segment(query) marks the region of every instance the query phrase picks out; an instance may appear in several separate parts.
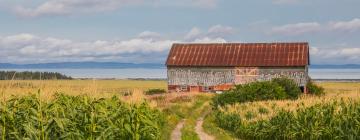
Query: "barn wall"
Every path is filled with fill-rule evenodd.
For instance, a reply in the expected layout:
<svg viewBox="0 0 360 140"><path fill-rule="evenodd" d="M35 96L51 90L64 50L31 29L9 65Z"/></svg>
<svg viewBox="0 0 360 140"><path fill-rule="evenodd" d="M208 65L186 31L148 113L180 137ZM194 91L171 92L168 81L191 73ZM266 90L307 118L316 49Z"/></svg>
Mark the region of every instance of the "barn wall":
<svg viewBox="0 0 360 140"><path fill-rule="evenodd" d="M204 86L213 88L213 90L225 90L230 89L232 85L237 84L243 84L256 81L263 81L270 80L273 78L284 77L284 76L294 80L299 86L304 86L307 81L307 67L168 67L168 80L169 90L179 89L179 85L185 85L189 86L189 91L201 91Z"/></svg>
<svg viewBox="0 0 360 140"><path fill-rule="evenodd" d="M304 86L306 83L308 78L307 75L307 69L304 67L239 67L235 68L236 73L235 84L243 84L256 81L265 81L270 80L274 78L286 77L292 79L300 86Z"/></svg>
<svg viewBox="0 0 360 140"><path fill-rule="evenodd" d="M204 86L212 86L216 85L230 83L228 84L233 84L235 79L235 72L233 68L225 68L227 67L222 68L200 67L201 68L187 67L172 67L167 69L168 75L168 84L171 85L180 85L199 86L197 85Z"/></svg>

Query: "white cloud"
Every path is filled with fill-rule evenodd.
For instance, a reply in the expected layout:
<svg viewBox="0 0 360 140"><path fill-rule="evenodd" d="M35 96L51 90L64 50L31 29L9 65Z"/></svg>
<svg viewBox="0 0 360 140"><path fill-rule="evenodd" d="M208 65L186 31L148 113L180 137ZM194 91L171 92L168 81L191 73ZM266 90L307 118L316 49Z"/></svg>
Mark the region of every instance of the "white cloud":
<svg viewBox="0 0 360 140"><path fill-rule="evenodd" d="M197 37L201 36L202 33L200 29L196 27L194 27L185 35L184 39L187 40L191 40L195 38L199 38Z"/></svg>
<svg viewBox="0 0 360 140"><path fill-rule="evenodd" d="M359 64L360 62L360 48L353 47L349 46L337 45L339 46L327 47L311 47L310 50L311 60L315 62L312 63L319 64Z"/></svg>
<svg viewBox="0 0 360 140"><path fill-rule="evenodd" d="M139 36L126 40L99 40L84 42L75 41L67 39L37 36L32 34L22 34L0 37L0 62L21 63L57 62L72 61L105 61L128 62L149 62L164 63L167 54L172 44L176 42L212 43L223 43L227 42L224 38L218 37L200 36L190 41L165 39L159 39L148 37L144 38L142 35L150 35L155 32L141 32ZM347 64L351 63L360 64L360 49L358 46L345 44L335 45L323 45L327 47L315 46L310 48L311 60L313 64L324 64L328 63L337 64Z"/></svg>
<svg viewBox="0 0 360 140"><path fill-rule="evenodd" d="M331 32L351 32L360 31L360 20L359 18L355 18L349 21L343 21L329 22L325 24L321 24L317 22L307 22L301 23L289 24L278 26L273 27L269 30L271 31L266 31L267 33L274 34L293 35L299 35L307 33L324 32L322 33Z"/></svg>
<svg viewBox="0 0 360 140"><path fill-rule="evenodd" d="M135 5L141 5L152 6L156 5L158 6L164 5L168 5L163 3L176 3L169 5L177 6L190 6L208 8L212 8L217 6L217 0L176 0L169 2L165 0L48 0L34 7L16 6L14 9L17 14L24 17L30 17L49 16L72 15L82 14L87 13L92 13L116 10L124 6Z"/></svg>
<svg viewBox="0 0 360 140"><path fill-rule="evenodd" d="M220 25L217 25L210 27L208 31L209 36L210 35L219 36L224 36L232 34L236 31L235 30L233 27Z"/></svg>
<svg viewBox="0 0 360 140"><path fill-rule="evenodd" d="M142 0L50 0L41 4L34 8L26 8L22 6L19 6L15 9L17 13L18 14L22 16L29 17L34 17L48 15L65 15L72 14L87 13L105 11L109 11L114 10L122 6L141 3L144 1Z"/></svg>
<svg viewBox="0 0 360 140"><path fill-rule="evenodd" d="M190 40L174 40L161 38L159 33L147 31L144 31L136 37L125 40L99 40L84 42L75 41L67 39L48 37L43 37L26 33L0 37L0 63L4 62L17 63L28 63L51 62L78 61L106 61L129 62L152 62L163 63L170 48L173 43L180 42L213 43L211 42L222 43L227 41L220 37L197 36Z"/></svg>
<svg viewBox="0 0 360 140"><path fill-rule="evenodd" d="M235 33L235 29L233 27L220 25L213 25L215 26L211 26L207 31L208 32L202 32L199 28L195 27L194 27L185 35L184 39L188 41L193 41L200 38L210 38L214 39L219 38L223 38L234 33Z"/></svg>
<svg viewBox="0 0 360 140"><path fill-rule="evenodd" d="M138 60L130 60L126 57L132 57L131 54L144 55L157 54L167 52L173 42L180 42L175 40L158 40L150 38L140 38L138 37L127 40L118 41L118 40L109 41L99 40L91 42L78 42L65 39L42 37L30 34L20 34L1 38L0 39L0 60L3 62L18 62L22 63L31 62L43 62L66 61L82 61L91 59L104 60L111 58L121 58L121 60L108 60L111 61L142 61L143 57L133 58Z"/></svg>
<svg viewBox="0 0 360 140"><path fill-rule="evenodd" d="M158 34L160 33L148 31L143 31L145 32L141 32L138 36L140 38L158 38L162 35Z"/></svg>
<svg viewBox="0 0 360 140"><path fill-rule="evenodd" d="M359 18L355 18L352 20L348 21L344 21L330 22L329 25L330 29L333 30L348 31L352 32L355 31L360 30L360 20Z"/></svg>
<svg viewBox="0 0 360 140"><path fill-rule="evenodd" d="M322 28L320 24L316 22L309 22L305 23L302 23L290 24L274 27L271 29L270 33L273 34L280 34L293 35L297 35L312 32L316 32L322 30Z"/></svg>
<svg viewBox="0 0 360 140"><path fill-rule="evenodd" d="M226 43L227 41L225 39L221 38L213 38L205 37L203 38L196 39L192 42L195 43Z"/></svg>
<svg viewBox="0 0 360 140"><path fill-rule="evenodd" d="M340 54L348 56L360 56L360 48L345 48L341 50Z"/></svg>

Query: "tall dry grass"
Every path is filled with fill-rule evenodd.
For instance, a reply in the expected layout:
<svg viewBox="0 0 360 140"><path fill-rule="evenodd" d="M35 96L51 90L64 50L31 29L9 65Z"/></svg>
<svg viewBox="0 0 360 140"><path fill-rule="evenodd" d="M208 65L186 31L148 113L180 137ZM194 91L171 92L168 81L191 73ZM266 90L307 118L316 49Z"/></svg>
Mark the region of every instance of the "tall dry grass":
<svg viewBox="0 0 360 140"><path fill-rule="evenodd" d="M338 84L328 84L325 88L328 92L323 96L302 95L299 99L295 100L273 100L253 102L241 103L230 105L220 108L221 111L229 114L232 113L238 114L241 116L243 123L255 122L261 120L267 120L278 114L279 111L283 110L295 112L299 108L305 108L319 104L323 104L342 101L348 102L351 101L360 101L360 91L355 87L360 86L359 82L356 84L352 83L347 85L348 84L339 83L343 85L336 88L332 88L330 87ZM341 88L345 88L348 86L352 88L347 88L346 92Z"/></svg>
<svg viewBox="0 0 360 140"><path fill-rule="evenodd" d="M8 99L11 96L25 96L37 93L39 89L41 92L41 99L48 100L52 98L55 93L61 93L74 96L81 95L85 95L96 98L106 98L114 96L114 95L119 96L123 95L125 93L130 93L134 90L139 90L143 91L152 88L159 88L166 89L166 81L149 81L127 80L1 80L0 85L1 98L4 100Z"/></svg>

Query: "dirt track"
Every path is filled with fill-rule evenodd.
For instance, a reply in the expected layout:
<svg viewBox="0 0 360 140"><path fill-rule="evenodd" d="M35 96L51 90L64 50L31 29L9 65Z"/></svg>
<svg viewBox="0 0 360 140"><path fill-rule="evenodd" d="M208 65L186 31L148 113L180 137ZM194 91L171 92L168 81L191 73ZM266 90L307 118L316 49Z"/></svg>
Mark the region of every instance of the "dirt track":
<svg viewBox="0 0 360 140"><path fill-rule="evenodd" d="M201 140L214 140L214 137L209 135L206 133L204 131L202 126L203 122L203 117L200 117L197 121L196 125L195 130L198 135L200 139Z"/></svg>
<svg viewBox="0 0 360 140"><path fill-rule="evenodd" d="M174 130L172 131L171 136L171 140L181 140L181 134L182 136L181 131L182 127L183 128L185 120L183 120L179 122Z"/></svg>

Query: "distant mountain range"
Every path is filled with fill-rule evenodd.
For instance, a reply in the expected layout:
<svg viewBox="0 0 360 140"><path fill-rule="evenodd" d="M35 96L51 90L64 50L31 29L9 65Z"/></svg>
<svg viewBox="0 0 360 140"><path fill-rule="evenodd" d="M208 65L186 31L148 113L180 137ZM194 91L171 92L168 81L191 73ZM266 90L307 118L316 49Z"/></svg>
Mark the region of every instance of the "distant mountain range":
<svg viewBox="0 0 360 140"><path fill-rule="evenodd" d="M310 68L317 69L358 69L360 68L360 64L352 64L336 65L319 65L313 64L315 65L310 65Z"/></svg>
<svg viewBox="0 0 360 140"><path fill-rule="evenodd" d="M29 64L18 64L4 63L0 63L0 69L114 69L135 68L143 68L152 69L165 68L165 64L149 63L138 63L140 64L134 63L127 63L107 62L61 62L59 63L49 63Z"/></svg>
<svg viewBox="0 0 360 140"><path fill-rule="evenodd" d="M0 63L0 69L115 69L134 68L139 68L154 69L165 68L167 67L163 64L155 63L128 63L108 62L62 62L58 63L50 63L28 64L18 64L4 63ZM313 64L315 65L310 65L310 68L317 69L359 69L360 65L358 64L333 65L323 65Z"/></svg>

